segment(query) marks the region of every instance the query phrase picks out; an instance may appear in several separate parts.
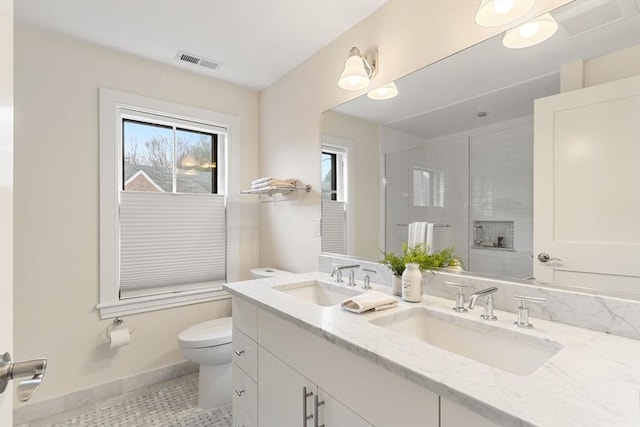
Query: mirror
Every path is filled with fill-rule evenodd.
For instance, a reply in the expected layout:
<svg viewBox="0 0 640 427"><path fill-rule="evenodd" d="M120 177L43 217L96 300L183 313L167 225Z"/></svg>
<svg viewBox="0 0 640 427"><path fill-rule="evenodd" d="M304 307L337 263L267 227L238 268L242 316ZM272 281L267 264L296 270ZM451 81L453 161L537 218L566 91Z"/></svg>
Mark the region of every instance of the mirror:
<svg viewBox="0 0 640 427"><path fill-rule="evenodd" d="M620 0L569 3L551 13L560 26L553 37L538 45L522 49L507 49L502 44L502 34L395 81L400 95L385 101L374 101L364 95L324 113L322 117L322 141L326 164L329 152L337 152L338 166L323 170L323 252L339 253L371 260L380 260L380 250L399 252L408 235L408 223L415 221L434 222L433 247L439 249L454 245L467 271L525 281L533 279L533 100L576 89L576 68L580 69L580 86L596 85L598 76L587 75L584 64L622 55L630 56L636 75L640 66L640 13L635 2ZM610 81L628 76L606 67Z"/></svg>

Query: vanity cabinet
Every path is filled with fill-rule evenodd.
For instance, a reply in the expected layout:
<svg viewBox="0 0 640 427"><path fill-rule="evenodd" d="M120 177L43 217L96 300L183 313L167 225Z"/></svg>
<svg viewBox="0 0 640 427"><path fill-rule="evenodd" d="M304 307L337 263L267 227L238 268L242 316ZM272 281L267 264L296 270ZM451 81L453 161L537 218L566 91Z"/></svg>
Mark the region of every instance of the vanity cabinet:
<svg viewBox="0 0 640 427"><path fill-rule="evenodd" d="M233 407L234 427L297 427L301 426L350 427L392 426L415 427L497 427L498 425L365 359L304 330L304 324L296 325L239 298L233 298L234 348L233 361L234 392ZM305 413L309 418L304 423Z"/></svg>
<svg viewBox="0 0 640 427"><path fill-rule="evenodd" d="M353 427L401 425L405 427L439 427L439 396L361 357L339 347L289 322L239 298L233 298L233 314L234 330L242 334L237 342L234 336L234 426L248 426L247 419L262 427L301 426L305 402L308 416L315 413L315 397L324 402L318 409L318 425L329 427ZM252 364L242 359L251 357L251 341L256 344L256 377L251 377L247 371L252 372ZM304 402L302 397L304 387L311 393ZM309 419L307 425L314 426L315 419ZM253 394L252 387L254 383L258 392ZM257 410L253 417L254 406Z"/></svg>

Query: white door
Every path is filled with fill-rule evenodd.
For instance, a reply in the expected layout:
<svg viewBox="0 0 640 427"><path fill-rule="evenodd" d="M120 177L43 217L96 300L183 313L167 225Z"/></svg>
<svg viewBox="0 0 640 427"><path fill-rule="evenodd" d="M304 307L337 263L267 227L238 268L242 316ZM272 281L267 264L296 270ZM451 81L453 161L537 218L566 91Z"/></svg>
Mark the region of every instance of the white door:
<svg viewBox="0 0 640 427"><path fill-rule="evenodd" d="M534 277L541 282L602 289L640 296L640 76L637 76L537 100L535 106L534 152ZM544 261L544 254L560 260Z"/></svg>
<svg viewBox="0 0 640 427"><path fill-rule="evenodd" d="M0 1L0 68L0 354L12 351L13 339L13 287L12 270L13 224L12 220L13 202L13 1ZM12 426L12 400L11 385L0 396L0 426Z"/></svg>

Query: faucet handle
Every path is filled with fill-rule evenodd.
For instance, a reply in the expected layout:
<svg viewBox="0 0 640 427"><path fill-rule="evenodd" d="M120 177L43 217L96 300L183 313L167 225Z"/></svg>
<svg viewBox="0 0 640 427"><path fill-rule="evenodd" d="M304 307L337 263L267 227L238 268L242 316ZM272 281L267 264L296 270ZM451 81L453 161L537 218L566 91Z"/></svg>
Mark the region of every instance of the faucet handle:
<svg viewBox="0 0 640 427"><path fill-rule="evenodd" d="M518 307L518 320L514 322L514 326L521 328L533 328L533 324L529 323L529 311L527 306L527 302L546 302L546 299L537 297L525 296L514 295L514 299L515 298L520 300L520 304Z"/></svg>
<svg viewBox="0 0 640 427"><path fill-rule="evenodd" d="M371 269L363 268L362 270L366 272L366 274L364 278L363 289L371 289L370 282L370 277L369 273L371 273L376 274L377 272L376 271Z"/></svg>
<svg viewBox="0 0 640 427"><path fill-rule="evenodd" d="M465 306L465 297L463 289L468 287L468 285L455 283L456 282L445 282L445 285L457 288L456 295L456 305L451 309L457 312L466 312L469 310Z"/></svg>

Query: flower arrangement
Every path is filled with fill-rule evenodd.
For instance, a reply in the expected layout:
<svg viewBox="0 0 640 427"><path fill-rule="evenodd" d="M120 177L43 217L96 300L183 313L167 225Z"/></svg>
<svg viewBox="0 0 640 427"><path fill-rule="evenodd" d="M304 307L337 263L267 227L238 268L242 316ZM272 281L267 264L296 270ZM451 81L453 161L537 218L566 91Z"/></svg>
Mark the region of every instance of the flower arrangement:
<svg viewBox="0 0 640 427"><path fill-rule="evenodd" d="M440 251L429 254L426 244L420 243L410 248L406 243L403 246L403 251L402 255L398 255L392 252L382 252L383 258L380 262L385 265L392 271L394 275L400 277L405 269L405 264L410 263L415 263L420 265L420 270L425 271L427 270L432 271L441 268L462 266L462 262L455 254L455 247L446 248Z"/></svg>

